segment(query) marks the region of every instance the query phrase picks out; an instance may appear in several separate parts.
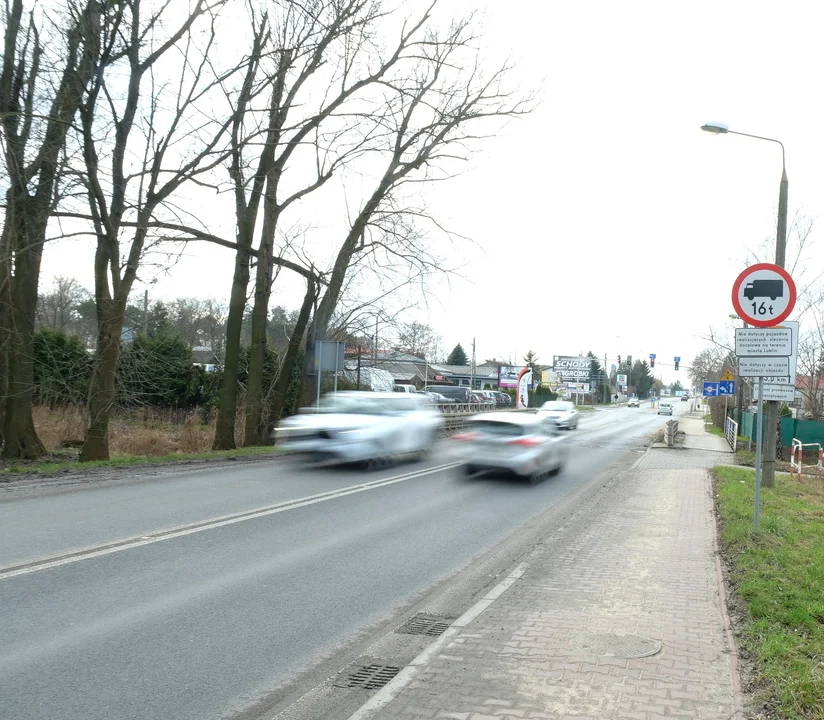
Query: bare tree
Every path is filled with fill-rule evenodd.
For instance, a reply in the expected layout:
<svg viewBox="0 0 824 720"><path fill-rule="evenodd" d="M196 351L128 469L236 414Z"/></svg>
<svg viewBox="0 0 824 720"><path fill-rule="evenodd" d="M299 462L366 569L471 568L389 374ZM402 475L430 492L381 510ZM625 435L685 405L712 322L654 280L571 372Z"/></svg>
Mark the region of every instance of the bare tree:
<svg viewBox="0 0 824 720"><path fill-rule="evenodd" d="M108 459L108 420L115 401L115 375L127 302L153 229L171 218L177 219L170 209L175 192L224 161L223 141L234 117L228 106L225 113L216 112L221 94L215 91L242 68L243 62L216 72L210 54L214 46L217 23L216 12L226 0L196 0L178 24L172 20L168 2L158 5L142 0L122 0L122 13L105 28L100 67L80 108L84 167L78 171L87 192L89 213L98 242L94 262L98 328L97 354L89 401L89 422L80 460Z"/></svg>
<svg viewBox="0 0 824 720"><path fill-rule="evenodd" d="M6 190L5 219L0 244L0 389L3 397L2 420L4 457L34 458L45 452L32 421L33 373L33 338L41 259L50 215L57 200L67 135L98 62L101 25L118 12L97 0L67 2L60 20L49 25L53 29L44 36L35 8L24 14L24 0L12 0L4 5L4 51L0 81L0 122Z"/></svg>
<svg viewBox="0 0 824 720"><path fill-rule="evenodd" d="M474 48L473 21L471 17L453 23L444 33L428 30L414 63L400 64L391 78L382 83L385 107L382 114L385 163L372 192L351 219L350 228L338 251L329 275L329 281L309 330L304 376L309 378L311 351L315 341L325 337L353 263L364 258L381 258L375 263L382 268L402 267L425 276L430 271L439 269L427 253L426 236L416 225L422 221L432 220L423 209L410 203L403 191L410 183L415 186L448 178L454 165L468 159L471 147L497 130L500 121L527 113L532 107L532 97L506 88L510 68L507 63L485 77L479 54ZM307 382L303 399L315 394Z"/></svg>
<svg viewBox="0 0 824 720"><path fill-rule="evenodd" d="M411 354L419 356L432 362L440 354L442 343L442 337L428 324L414 321L402 325L399 331L399 343L400 347Z"/></svg>
<svg viewBox="0 0 824 720"><path fill-rule="evenodd" d="M285 210L325 184L341 166L369 148L375 132L381 132L381 124L366 111L344 111L348 102L384 77L422 40L417 36L429 16L429 11L407 26L387 56L371 40L383 16L378 0L318 0L308 5L292 0L279 0L272 5L272 13L254 18L253 53L262 59L249 69L241 102L243 112L233 128L232 180L235 186L238 241L227 331L227 355L214 448L225 449L233 446L237 396L236 359L239 355L240 333L254 234L262 201L263 216L257 260L251 327L251 350L246 399L245 444L256 444L268 441L268 423L264 415L263 370L268 312L275 267L286 267L283 248L274 250L278 227ZM300 152L315 168L311 176L288 187L283 178L291 163L307 170L308 162L299 163ZM264 124L255 124L256 115L249 110L251 99L261 93L261 83L268 93L268 113ZM310 263L299 271L310 289L324 281ZM287 352L281 363L281 372L291 377L295 354ZM255 135L266 137L255 160L247 158L246 148L256 148ZM248 178L248 167L255 167L254 179ZM360 131L356 137L351 131L356 126ZM271 42L274 51L265 52Z"/></svg>
<svg viewBox="0 0 824 720"><path fill-rule="evenodd" d="M69 332L77 335L77 325L79 318L79 313L78 309L82 303L90 299L91 295L88 290L78 283L75 279L62 276L56 276L53 281L51 291L38 296L36 320L38 326Z"/></svg>

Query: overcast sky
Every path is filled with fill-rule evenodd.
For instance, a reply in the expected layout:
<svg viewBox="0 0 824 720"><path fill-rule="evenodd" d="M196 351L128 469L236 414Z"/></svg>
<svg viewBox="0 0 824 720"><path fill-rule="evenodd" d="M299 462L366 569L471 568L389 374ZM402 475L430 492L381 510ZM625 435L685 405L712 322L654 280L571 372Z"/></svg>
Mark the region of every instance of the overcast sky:
<svg viewBox="0 0 824 720"><path fill-rule="evenodd" d="M452 264L465 265L460 278L432 285L432 299L407 317L431 323L442 334L446 351L459 341L468 349L476 337L478 358L518 359L532 348L545 363L554 355L593 351L600 357L657 355L656 373L668 382L687 374L664 367L678 354L685 365L705 345L709 328L731 327L730 289L748 254L774 235L781 157L778 145L734 136L711 136L698 129L707 119L728 122L731 129L782 139L787 149L790 214L819 218L824 189L821 18L816 2L759 3L561 2L550 0L451 0L445 4L457 13L476 6L484 12L485 41L491 60L510 55L518 67L512 79L525 88L541 86L540 107L485 144L462 175L426 195L430 209L446 226L473 240L442 248ZM191 246L170 275L159 275L150 292L155 299L186 295L228 298L232 271L232 253L218 247ZM44 254L42 286L56 274L74 276L91 288L92 248L74 240L51 243ZM276 286L273 303L297 306L303 293L299 283ZM809 278L824 268L818 242L804 264ZM215 226L232 227L231 214L214 217Z"/></svg>

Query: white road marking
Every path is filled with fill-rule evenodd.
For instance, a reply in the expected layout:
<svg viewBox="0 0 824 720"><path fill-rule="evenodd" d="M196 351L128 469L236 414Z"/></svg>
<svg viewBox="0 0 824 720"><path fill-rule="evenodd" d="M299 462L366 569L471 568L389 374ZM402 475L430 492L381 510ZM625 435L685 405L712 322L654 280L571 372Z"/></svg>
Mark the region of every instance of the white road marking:
<svg viewBox="0 0 824 720"><path fill-rule="evenodd" d="M230 515L223 516L206 521L179 526L147 535L142 535L71 552L41 558L0 568L0 580L6 579L66 565L84 560L88 560L163 541L186 536L327 501L392 485L398 483L432 474L456 467L460 463L452 462L433 467L378 480L345 487Z"/></svg>
<svg viewBox="0 0 824 720"><path fill-rule="evenodd" d="M412 680L421 667L426 666L439 651L463 628L471 623L525 573L529 564L525 562L518 565L507 577L451 624L449 628L405 667L386 685L375 693L363 706L350 716L348 720L365 720L384 708L398 696Z"/></svg>

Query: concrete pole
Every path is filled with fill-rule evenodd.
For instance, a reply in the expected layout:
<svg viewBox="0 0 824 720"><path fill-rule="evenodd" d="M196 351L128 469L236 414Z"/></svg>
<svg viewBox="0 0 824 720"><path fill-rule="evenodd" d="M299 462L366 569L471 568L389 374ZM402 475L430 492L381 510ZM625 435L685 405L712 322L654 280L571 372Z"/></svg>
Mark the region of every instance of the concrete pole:
<svg viewBox="0 0 824 720"><path fill-rule="evenodd" d="M776 435L779 431L779 402L770 400L767 404L765 421L766 433L763 460L762 481L764 487L773 488L775 481L775 468L777 439ZM788 203L788 180L785 166L782 171L780 187L775 258L775 264L783 268L785 264ZM782 160L783 158L783 144L782 146Z"/></svg>

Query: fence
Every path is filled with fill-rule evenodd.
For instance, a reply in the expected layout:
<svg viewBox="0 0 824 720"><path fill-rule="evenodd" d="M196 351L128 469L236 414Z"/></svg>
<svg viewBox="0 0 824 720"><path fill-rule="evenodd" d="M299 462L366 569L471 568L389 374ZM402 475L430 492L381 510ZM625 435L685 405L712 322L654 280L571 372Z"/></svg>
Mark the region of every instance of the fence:
<svg viewBox="0 0 824 720"><path fill-rule="evenodd" d="M784 417L786 418L781 418L781 442L784 447L792 447L794 438L798 440L803 444L812 444L817 443L824 446L824 422ZM755 441L756 437L755 413L743 412L738 435Z"/></svg>

